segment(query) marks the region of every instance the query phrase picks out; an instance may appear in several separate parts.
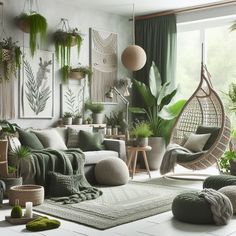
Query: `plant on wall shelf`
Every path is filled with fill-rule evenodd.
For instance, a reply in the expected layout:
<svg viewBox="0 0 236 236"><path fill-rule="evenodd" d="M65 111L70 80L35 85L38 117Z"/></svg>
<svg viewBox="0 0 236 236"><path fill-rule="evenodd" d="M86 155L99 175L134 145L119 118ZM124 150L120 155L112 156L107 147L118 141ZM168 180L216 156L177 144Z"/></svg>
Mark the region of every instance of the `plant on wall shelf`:
<svg viewBox="0 0 236 236"><path fill-rule="evenodd" d="M20 66L21 62L21 51L19 46L17 46L17 42L13 42L11 37L4 39L0 42L0 64L2 67L3 74L0 74L0 82L4 80L10 80L13 74L14 75L15 74L17 70Z"/></svg>
<svg viewBox="0 0 236 236"><path fill-rule="evenodd" d="M71 47L76 46L77 46L78 55L79 55L80 49L82 42L83 39L78 29L78 28L71 29L69 26L68 20L62 18L60 23L62 24L62 28L53 33L53 39L55 47L55 51L56 57L59 62L63 68L66 65L70 65L70 59Z"/></svg>
<svg viewBox="0 0 236 236"><path fill-rule="evenodd" d="M29 42L30 50L33 57L36 50L37 39L37 35L39 34L41 43L46 40L47 26L47 21L45 17L34 11L31 11L29 14L25 13L23 13L17 17L16 18L16 23L17 25L23 32L28 33L30 34L30 38Z"/></svg>
<svg viewBox="0 0 236 236"><path fill-rule="evenodd" d="M90 67L89 66L85 66L71 67L67 65L65 65L65 66L61 68L62 77L62 81L65 83L67 82L69 78L79 80L85 78L87 75L90 82L92 71Z"/></svg>

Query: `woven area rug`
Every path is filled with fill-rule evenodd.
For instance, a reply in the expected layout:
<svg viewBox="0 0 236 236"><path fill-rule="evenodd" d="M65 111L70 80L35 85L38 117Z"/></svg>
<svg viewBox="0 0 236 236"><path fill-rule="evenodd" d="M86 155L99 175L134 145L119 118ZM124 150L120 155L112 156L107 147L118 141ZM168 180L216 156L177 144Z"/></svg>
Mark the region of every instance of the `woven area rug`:
<svg viewBox="0 0 236 236"><path fill-rule="evenodd" d="M63 205L60 203L53 202L49 200L45 200L43 204L34 208L36 211L44 213L71 221L87 225L99 229L105 229L154 215L170 210L172 202L175 196L186 191L186 189L147 183L137 182L130 182L127 184L122 186L112 187L102 187L103 195L96 199L74 204Z"/></svg>

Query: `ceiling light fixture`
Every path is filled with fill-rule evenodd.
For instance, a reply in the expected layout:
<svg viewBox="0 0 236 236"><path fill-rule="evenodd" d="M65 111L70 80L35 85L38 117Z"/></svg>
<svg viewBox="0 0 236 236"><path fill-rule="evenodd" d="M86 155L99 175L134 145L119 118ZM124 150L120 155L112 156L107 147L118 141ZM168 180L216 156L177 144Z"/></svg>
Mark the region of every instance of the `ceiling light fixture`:
<svg viewBox="0 0 236 236"><path fill-rule="evenodd" d="M146 58L147 60L146 54L143 48L137 45L135 45L135 16L134 3L133 5L133 28L132 37L133 45L128 46L123 52L121 56L121 60L124 66L129 70L133 71L137 71L143 68L146 63Z"/></svg>

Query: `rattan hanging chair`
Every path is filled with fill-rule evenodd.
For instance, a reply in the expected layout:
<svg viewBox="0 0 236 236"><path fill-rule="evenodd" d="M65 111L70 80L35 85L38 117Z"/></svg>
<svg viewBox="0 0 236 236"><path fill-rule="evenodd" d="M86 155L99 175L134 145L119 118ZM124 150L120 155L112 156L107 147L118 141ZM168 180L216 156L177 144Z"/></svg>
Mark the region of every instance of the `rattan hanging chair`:
<svg viewBox="0 0 236 236"><path fill-rule="evenodd" d="M197 159L185 162L176 162L180 165L186 168L193 170L199 170L207 168L214 164L222 155L226 149L229 143L230 139L230 122L228 118L225 114L224 108L222 102L220 98L212 86L210 75L206 68L202 63L201 76L199 86L193 94L186 103L181 112L173 128L171 136L170 143L175 143L181 145L191 133L195 133L198 127L198 126L202 126L217 127L220 129L216 138L212 146L203 154L199 157Z"/></svg>

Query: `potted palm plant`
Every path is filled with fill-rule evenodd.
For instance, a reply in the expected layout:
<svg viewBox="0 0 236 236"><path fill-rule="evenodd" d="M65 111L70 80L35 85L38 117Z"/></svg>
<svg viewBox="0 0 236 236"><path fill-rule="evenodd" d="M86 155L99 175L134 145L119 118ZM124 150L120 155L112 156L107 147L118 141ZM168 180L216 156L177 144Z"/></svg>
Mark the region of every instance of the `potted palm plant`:
<svg viewBox="0 0 236 236"><path fill-rule="evenodd" d="M3 80L10 80L14 74L16 74L17 69L20 67L21 61L21 51L19 46L17 46L17 42L13 42L12 38L11 37L1 40L0 43L0 64L2 67L3 74L0 77L0 82Z"/></svg>
<svg viewBox="0 0 236 236"><path fill-rule="evenodd" d="M182 109L186 101L184 100L180 100L176 102L171 104L172 101L177 92L177 89L170 89L170 82L162 83L159 71L157 67L154 62L153 62L149 72L149 84L147 85L134 79L133 80L133 86L137 91L144 103L144 107L130 107L130 112L136 113L143 114L144 118L149 122L152 133L153 133L151 137L149 137L149 145L153 149L148 153L149 157L148 159L150 168L155 170L159 168L165 151L165 147L169 140L171 131L175 120Z"/></svg>
<svg viewBox="0 0 236 236"><path fill-rule="evenodd" d="M29 45L32 57L33 55L34 57L35 50L36 52L37 38L37 34L38 36L39 34L41 43L46 40L47 26L47 21L45 17L34 11L29 12L31 13L23 13L16 17L15 22L16 20L16 24L23 32L28 33L29 33L30 36Z"/></svg>
<svg viewBox="0 0 236 236"><path fill-rule="evenodd" d="M89 66L85 66L71 67L67 65L61 68L62 76L62 80L65 84L68 80L69 79L74 79L79 80L84 79L87 75L89 80L91 79L92 71L90 67Z"/></svg>
<svg viewBox="0 0 236 236"><path fill-rule="evenodd" d="M136 138L135 142L135 146L138 146L143 147L148 146L148 136L149 138L152 134L152 132L149 124L145 122L141 122L136 124L135 125L130 134Z"/></svg>
<svg viewBox="0 0 236 236"><path fill-rule="evenodd" d="M76 46L77 46L78 56L79 54L83 38L78 30L78 28L73 28L75 29L60 29L56 31L53 35L53 39L55 47L55 52L57 60L60 62L62 68L67 65L67 66L70 65L70 61L71 47Z"/></svg>
<svg viewBox="0 0 236 236"><path fill-rule="evenodd" d="M85 103L85 110L90 110L92 113L92 117L94 125L95 124L102 124L103 122L103 120L104 114L102 113L104 109L104 105L100 103L93 103L90 101L89 101Z"/></svg>

